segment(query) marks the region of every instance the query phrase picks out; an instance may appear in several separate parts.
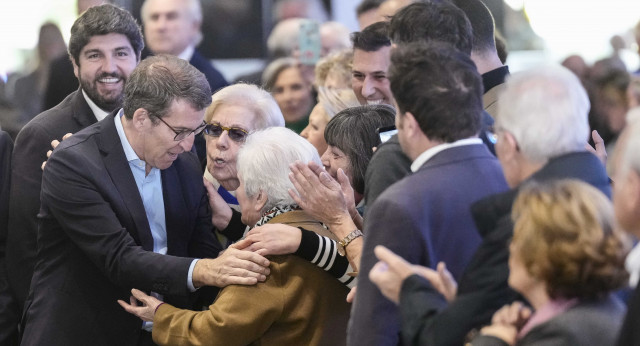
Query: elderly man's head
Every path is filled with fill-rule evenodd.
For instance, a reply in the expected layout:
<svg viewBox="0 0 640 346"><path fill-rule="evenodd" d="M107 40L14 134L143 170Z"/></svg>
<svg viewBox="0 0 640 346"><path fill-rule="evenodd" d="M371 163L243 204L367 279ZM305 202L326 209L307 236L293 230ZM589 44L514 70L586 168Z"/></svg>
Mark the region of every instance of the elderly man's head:
<svg viewBox="0 0 640 346"><path fill-rule="evenodd" d="M508 184L516 186L536 170L540 168L551 158L573 152L584 151L589 134L588 115L590 104L585 90L576 76L565 68L558 66L547 66L515 74L507 80L505 89L500 98L500 106L495 126L498 137L496 147L496 152L502 164Z"/></svg>
<svg viewBox="0 0 640 346"><path fill-rule="evenodd" d="M174 56L159 55L144 59L133 72L125 88L124 114L135 133L135 138L132 142L132 146L137 155L151 167L162 169L168 168L180 153L191 150L195 136L204 129L204 109L211 104L211 91L205 76L187 62Z"/></svg>
<svg viewBox="0 0 640 346"><path fill-rule="evenodd" d="M398 106L398 113L396 120L399 140L404 152L413 160L425 150L423 143L448 143L478 135L481 125L482 101L482 85L481 78L469 56L447 44L440 42L417 42L399 46L392 53L389 75L392 90Z"/></svg>
<svg viewBox="0 0 640 346"><path fill-rule="evenodd" d="M145 38L149 49L155 54L164 54L179 55L185 51L188 47L198 45L202 38L202 35L200 30L202 21L202 12L199 0L145 0L141 9L141 14L144 27Z"/></svg>
<svg viewBox="0 0 640 346"><path fill-rule="evenodd" d="M80 83L81 88L98 107L106 111L111 111L121 106L125 82L139 61L141 51L144 45L140 29L131 14L124 10L111 5L106 4L89 8L73 23L69 45L69 54L74 67L74 72Z"/></svg>
<svg viewBox="0 0 640 346"><path fill-rule="evenodd" d="M242 212L242 222L248 225L254 225L264 212L277 207L284 208L296 204L287 191L294 188L289 178L290 170L289 166L296 161L307 162L312 161L320 165L320 159L316 150L309 142L292 131L282 127L271 127L251 134L239 152L237 166L240 185L237 191L237 196Z"/></svg>
<svg viewBox="0 0 640 346"><path fill-rule="evenodd" d="M640 238L640 154L637 149L640 148L640 123L637 119L629 123L618 139L612 160L613 168L613 198L616 215L618 222L622 228Z"/></svg>

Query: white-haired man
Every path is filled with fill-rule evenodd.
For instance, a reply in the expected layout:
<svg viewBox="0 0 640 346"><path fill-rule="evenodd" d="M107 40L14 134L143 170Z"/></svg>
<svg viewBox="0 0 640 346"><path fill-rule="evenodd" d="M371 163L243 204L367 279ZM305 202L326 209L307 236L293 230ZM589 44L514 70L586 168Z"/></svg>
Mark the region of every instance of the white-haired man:
<svg viewBox="0 0 640 346"><path fill-rule="evenodd" d="M607 175L602 162L584 147L589 135L588 114L590 104L586 93L579 80L567 69L557 66L536 69L513 75L507 82L500 99L501 105L496 122L497 141L496 152L511 190L480 200L470 207L483 240L461 277L457 291L442 269L437 272L422 268L430 274L431 284L408 264L384 249L376 249L377 257L391 266L383 272L379 262L370 273L371 278L387 297L399 304L402 317L402 336L405 344L462 344L467 333L472 329L487 324L496 310L515 299L516 295L507 285L508 271L508 244L513 232L513 224L510 217L512 204L523 182L570 178L585 181L610 196L611 192ZM449 306L437 292L435 288L446 296Z"/></svg>

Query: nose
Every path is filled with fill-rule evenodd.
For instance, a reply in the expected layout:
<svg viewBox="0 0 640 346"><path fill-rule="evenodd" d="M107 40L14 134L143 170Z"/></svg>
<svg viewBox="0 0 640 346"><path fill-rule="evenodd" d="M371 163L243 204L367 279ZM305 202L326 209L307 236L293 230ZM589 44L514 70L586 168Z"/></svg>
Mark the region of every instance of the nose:
<svg viewBox="0 0 640 346"><path fill-rule="evenodd" d="M229 148L229 144L230 138L228 137L228 133L227 131L223 131L221 135L218 137L213 139L217 142L215 144L217 148L221 150L225 150Z"/></svg>
<svg viewBox="0 0 640 346"><path fill-rule="evenodd" d="M110 73L118 71L117 70L116 63L115 59L111 56L107 55L103 60L102 67L102 72Z"/></svg>
<svg viewBox="0 0 640 346"><path fill-rule="evenodd" d="M329 154L329 149L326 149L324 153L323 153L321 157L321 161L323 165L325 168L326 169L330 168L330 162L329 158L330 152Z"/></svg>
<svg viewBox="0 0 640 346"><path fill-rule="evenodd" d="M364 78L362 90L361 93L365 98L370 96L374 94L375 92L375 84L373 80L369 77L368 76Z"/></svg>
<svg viewBox="0 0 640 346"><path fill-rule="evenodd" d="M312 125L307 125L300 134L300 136L306 139L308 139L309 131L309 127Z"/></svg>
<svg viewBox="0 0 640 346"><path fill-rule="evenodd" d="M189 151L192 149L195 137L195 136L193 133L188 136L180 141L179 140L179 145L181 146L184 151Z"/></svg>

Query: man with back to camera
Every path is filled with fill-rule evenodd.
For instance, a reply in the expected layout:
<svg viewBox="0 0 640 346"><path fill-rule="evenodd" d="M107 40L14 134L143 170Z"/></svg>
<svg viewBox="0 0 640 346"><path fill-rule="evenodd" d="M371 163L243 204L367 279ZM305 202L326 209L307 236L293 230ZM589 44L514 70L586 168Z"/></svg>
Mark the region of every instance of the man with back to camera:
<svg viewBox="0 0 640 346"><path fill-rule="evenodd" d="M10 198L10 212L7 245L7 268L9 283L18 303L18 315L21 314L28 292L36 259L36 243L42 174L41 165L46 159L46 153L51 147L51 142L60 138L67 133L74 133L106 117L108 113L122 106L124 86L128 77L139 61L141 51L144 45L139 27L128 12L110 5L102 5L88 9L75 21L72 27L69 45L69 57L74 67L74 72L80 83L80 88L55 107L40 114L27 124L17 136L14 150Z"/></svg>
<svg viewBox="0 0 640 346"><path fill-rule="evenodd" d="M407 260L427 266L435 266L439 260L450 259L449 267L457 277L466 266L481 240L473 223L469 206L482 197L505 190L506 185L498 162L477 137L481 124L482 102L482 89L480 77L469 57L442 42L402 44L393 50L390 72L391 87L398 105L396 120L399 142L405 154L413 161L411 169L414 173L388 188L369 208L365 219L364 242L360 271L367 274L376 261L372 248L380 244L391 247ZM360 275L351 316L348 345L394 345L399 343L400 321L396 307L382 296L366 275ZM353 226L347 220L329 228L340 237L349 233Z"/></svg>
<svg viewBox="0 0 640 346"><path fill-rule="evenodd" d="M120 309L114 301L128 298L131 287L140 287L182 307L193 308L194 291L201 286L223 287L230 284L253 284L266 278L268 261L259 255L232 247L215 259L221 247L212 233L211 214L197 159L190 151L195 136L204 129L204 110L211 102L211 92L204 75L183 60L172 56L162 55L145 59L133 72L125 88L124 107L60 144L48 161L43 175L38 257L24 320L25 326L23 344L91 344L97 341L109 345L151 344L149 327Z"/></svg>

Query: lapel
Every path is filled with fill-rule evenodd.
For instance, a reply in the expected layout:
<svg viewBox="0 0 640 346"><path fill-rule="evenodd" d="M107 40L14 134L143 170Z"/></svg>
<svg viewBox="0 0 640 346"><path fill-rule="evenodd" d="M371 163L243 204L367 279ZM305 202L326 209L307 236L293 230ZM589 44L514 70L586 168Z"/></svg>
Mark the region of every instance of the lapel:
<svg viewBox="0 0 640 346"><path fill-rule="evenodd" d="M130 167L128 163L115 126L114 118L119 110L116 110L100 122L100 130L98 131L97 142L98 147L102 154L105 167L121 197L124 204L129 212L129 217L126 224L136 227L127 227L128 231L136 241L139 244L147 251L153 251L153 240L143 203Z"/></svg>
<svg viewBox="0 0 640 346"><path fill-rule="evenodd" d="M89 126L97 122L97 120L90 107L86 101L84 97L81 89L78 89L73 96L71 101L72 105L71 109L73 113L72 116L74 120L78 123L81 129Z"/></svg>
<svg viewBox="0 0 640 346"><path fill-rule="evenodd" d="M189 229L185 222L191 219L188 215L189 211L185 201L185 196L183 196L183 189L176 165L179 158L170 167L161 171L163 196L165 211L165 219L167 238L168 255L181 255L176 253L184 243L180 240L185 233L179 230Z"/></svg>

